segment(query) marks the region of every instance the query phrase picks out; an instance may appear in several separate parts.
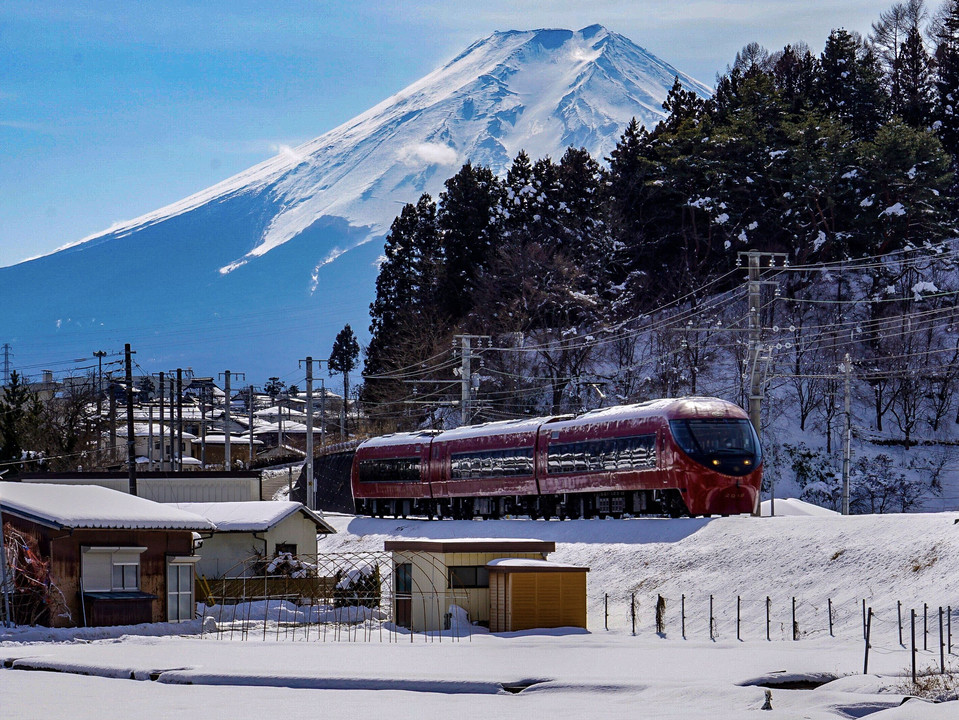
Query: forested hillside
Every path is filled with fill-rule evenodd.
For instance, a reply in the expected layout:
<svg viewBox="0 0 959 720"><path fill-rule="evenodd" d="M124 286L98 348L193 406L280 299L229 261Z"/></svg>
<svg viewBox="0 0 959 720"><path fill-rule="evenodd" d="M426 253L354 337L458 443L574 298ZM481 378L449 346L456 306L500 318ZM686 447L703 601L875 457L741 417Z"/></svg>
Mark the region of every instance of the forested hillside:
<svg viewBox="0 0 959 720"><path fill-rule="evenodd" d="M912 508L919 494L940 484L946 455L907 453L915 444L949 443L956 434L959 336L956 332L956 158L959 154L959 0L932 9L915 0L882 12L867 39L837 28L817 57L802 43L772 53L756 43L744 47L718 81L713 97L705 101L676 83L664 105L669 116L654 129L630 123L607 159L571 147L559 160L518 154L504 178L468 163L446 182L444 193L406 206L391 226L377 282L363 392L367 412L381 431L444 422L437 408L461 395L451 343L456 335L474 334L471 421L561 412L680 394L714 394L746 404L750 361L763 364L770 468L826 504L831 503L843 424L844 360L848 353L855 434L859 477L881 474L885 497L860 496L859 509ZM746 272L737 265L743 250L785 254L786 262L763 262L761 318L764 350L758 360L746 354ZM897 449L895 463L877 452L884 444Z"/></svg>

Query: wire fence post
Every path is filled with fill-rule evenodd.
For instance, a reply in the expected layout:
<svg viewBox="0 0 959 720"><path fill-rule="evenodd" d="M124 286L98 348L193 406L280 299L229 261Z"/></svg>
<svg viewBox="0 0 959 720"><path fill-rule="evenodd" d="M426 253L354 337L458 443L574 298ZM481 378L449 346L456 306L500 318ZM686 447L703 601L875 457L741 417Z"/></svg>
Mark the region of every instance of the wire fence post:
<svg viewBox="0 0 959 720"><path fill-rule="evenodd" d="M834 637L833 616L832 609L832 605L831 598L827 598L828 611L828 615L829 631L830 637Z"/></svg>
<svg viewBox="0 0 959 720"><path fill-rule="evenodd" d="M924 651L928 650L928 605L924 601L923 606L923 647Z"/></svg>
<svg viewBox="0 0 959 720"><path fill-rule="evenodd" d="M862 627L863 637L865 640L866 634L866 625L867 621L866 610L866 601L864 597L862 600Z"/></svg>
<svg viewBox="0 0 959 720"><path fill-rule="evenodd" d="M711 593L709 600L709 628L710 640L715 640L714 631L714 626L713 607L714 597Z"/></svg>
<svg viewBox="0 0 959 720"><path fill-rule="evenodd" d="M871 626L873 611L871 607L868 610L866 626L864 658L864 668L863 673L864 675L868 673L868 663L870 644Z"/></svg>
<svg viewBox="0 0 959 720"><path fill-rule="evenodd" d="M686 628L685 623L686 619L685 608L685 597L684 593L681 597L681 633L684 640L686 639Z"/></svg>
<svg viewBox="0 0 959 720"><path fill-rule="evenodd" d="M636 636L636 620L635 597L635 593L631 593L631 611L632 631L632 635Z"/></svg>
<svg viewBox="0 0 959 720"><path fill-rule="evenodd" d="M902 627L902 606L901 601L897 601L897 617L898 623L899 643L902 647L903 644Z"/></svg>
<svg viewBox="0 0 959 720"><path fill-rule="evenodd" d="M796 618L796 599L794 595L792 598L792 630L793 640L796 641L799 639L799 629L798 624Z"/></svg>
<svg viewBox="0 0 959 720"><path fill-rule="evenodd" d="M656 624L657 632L660 636L665 637L665 622L666 600L662 595L658 595L656 607Z"/></svg>
<svg viewBox="0 0 959 720"><path fill-rule="evenodd" d="M604 627L608 632L608 593L604 593Z"/></svg>
<svg viewBox="0 0 959 720"><path fill-rule="evenodd" d="M948 648L948 652L951 656L952 652L952 644L951 621L951 617L952 613L950 604L947 609L947 626Z"/></svg>
<svg viewBox="0 0 959 720"><path fill-rule="evenodd" d="M915 635L916 613L915 609L911 609L911 661L912 681L915 686L916 683L916 639Z"/></svg>
<svg viewBox="0 0 959 720"><path fill-rule="evenodd" d="M946 674L945 661L944 623L943 618L943 609L940 605L939 610L939 640L940 662L941 674Z"/></svg>
<svg viewBox="0 0 959 720"><path fill-rule="evenodd" d="M770 618L771 600L769 596L766 596L766 633L767 641L771 641L770 630Z"/></svg>
<svg viewBox="0 0 959 720"><path fill-rule="evenodd" d="M740 626L742 623L742 599L738 594L736 597L736 640L742 641L742 636L740 633Z"/></svg>

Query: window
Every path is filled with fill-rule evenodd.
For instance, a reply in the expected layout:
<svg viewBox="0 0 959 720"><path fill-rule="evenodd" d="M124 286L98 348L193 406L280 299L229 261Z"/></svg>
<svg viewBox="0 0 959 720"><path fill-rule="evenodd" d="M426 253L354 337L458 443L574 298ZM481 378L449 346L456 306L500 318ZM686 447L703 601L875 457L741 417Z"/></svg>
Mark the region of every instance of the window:
<svg viewBox="0 0 959 720"><path fill-rule="evenodd" d="M463 588L489 588L489 574L486 566L451 566L448 570L448 579L449 587L454 589Z"/></svg>
<svg viewBox="0 0 959 720"><path fill-rule="evenodd" d="M139 561L131 563L129 562L114 562L112 566L112 591L135 591L139 590Z"/></svg>
<svg viewBox="0 0 959 720"><path fill-rule="evenodd" d="M193 619L195 615L194 598L194 558L184 558L187 562L179 562L171 561L167 568L167 617L169 622L185 622Z"/></svg>
<svg viewBox="0 0 959 720"><path fill-rule="evenodd" d="M275 548L275 554L278 555L284 553L290 554L295 556L297 552L297 545L294 543L276 543Z"/></svg>
<svg viewBox="0 0 959 720"><path fill-rule="evenodd" d="M492 451L455 453L450 455L450 477L454 480L471 479L485 479L498 477L521 476L528 476L533 474L533 448L515 448Z"/></svg>
<svg viewBox="0 0 959 720"><path fill-rule="evenodd" d="M396 564L395 574L395 590L396 594L401 594L408 595L412 593L412 563Z"/></svg>
<svg viewBox="0 0 959 720"><path fill-rule="evenodd" d="M131 592L140 590L140 555L147 549L143 547L91 547L82 547L81 574L82 589L86 592Z"/></svg>
<svg viewBox="0 0 959 720"><path fill-rule="evenodd" d="M420 458L416 457L402 458L364 459L359 462L358 474L360 482L391 482L414 483L420 482Z"/></svg>
<svg viewBox="0 0 959 720"><path fill-rule="evenodd" d="M553 474L628 470L632 471L648 469L656 467L655 434L570 443L551 443L548 448L548 473Z"/></svg>

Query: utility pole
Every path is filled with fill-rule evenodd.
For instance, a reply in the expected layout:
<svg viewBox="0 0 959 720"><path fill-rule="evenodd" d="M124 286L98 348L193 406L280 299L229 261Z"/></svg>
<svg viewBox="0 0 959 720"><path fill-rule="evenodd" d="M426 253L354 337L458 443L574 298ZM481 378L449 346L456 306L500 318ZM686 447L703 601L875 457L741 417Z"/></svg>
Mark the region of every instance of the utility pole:
<svg viewBox="0 0 959 720"><path fill-rule="evenodd" d="M10 379L10 358L12 349L9 343L5 343L2 347L3 353L3 385L5 386L9 385Z"/></svg>
<svg viewBox="0 0 959 720"><path fill-rule="evenodd" d="M852 363L850 355L846 353L840 369L844 375L844 402L845 420L842 477L842 515L848 515L850 510L850 464L851 436L850 379Z"/></svg>
<svg viewBox="0 0 959 720"><path fill-rule="evenodd" d="M177 470L182 472L183 452L183 429L182 406L183 387L182 382L182 369L178 367L176 371L177 413L177 445L176 449L177 465Z"/></svg>
<svg viewBox="0 0 959 720"><path fill-rule="evenodd" d="M175 444L176 440L175 427L175 380L172 372L168 373L169 389L169 394L168 398L169 404L169 416L170 420L169 429L170 451L170 472L176 472L176 453Z"/></svg>
<svg viewBox="0 0 959 720"><path fill-rule="evenodd" d="M470 335L455 335L454 340L454 347L458 340L461 363L459 370L461 389L460 407L461 411L461 425L469 424L471 417L470 403L472 395L472 373L471 369L472 355L472 340L488 340L490 336Z"/></svg>
<svg viewBox="0 0 959 720"><path fill-rule="evenodd" d="M109 430L110 452L110 465L115 464L117 460L117 424L116 401L115 387L111 379L110 387L110 394L108 398Z"/></svg>
<svg viewBox="0 0 959 720"><path fill-rule="evenodd" d="M320 379L321 383L321 413L320 424L321 444L321 448L325 446L325 409L326 401L325 378L321 377Z"/></svg>
<svg viewBox="0 0 959 720"><path fill-rule="evenodd" d="M778 288L778 283L774 281L764 281L760 280L763 259L768 260L768 267L775 267L777 257L785 268L788 261L788 255L784 253L753 251L738 252L738 260L740 264L744 256L747 260L748 278L748 354L747 363L749 375L749 394L748 411L750 422L761 441L761 407L764 396L764 375L761 361L763 328L761 314L761 289L763 284L772 285ZM758 493L753 515L759 516L760 495ZM771 513L774 512L774 499L771 503Z"/></svg>
<svg viewBox="0 0 959 720"><path fill-rule="evenodd" d="M313 422L313 359L310 355L305 358L306 370L306 461L304 470L306 477L306 507L311 510L315 509L314 463Z"/></svg>
<svg viewBox="0 0 959 720"><path fill-rule="evenodd" d="M92 354L98 359L98 374L97 397L97 461L98 465L102 463L102 434L101 430L102 418L102 358L106 355L106 351L96 351ZM9 346L5 345L5 349Z"/></svg>
<svg viewBox="0 0 959 720"><path fill-rule="evenodd" d="M149 472L153 470L153 447L154 443L153 438L154 407L151 403L148 408L148 443L147 448L148 468Z"/></svg>
<svg viewBox="0 0 959 720"><path fill-rule="evenodd" d="M159 393L159 436L160 448L159 469L162 473L165 469L165 430L164 426L165 418L165 385L164 383L165 375L162 371L158 373Z"/></svg>
<svg viewBox="0 0 959 720"><path fill-rule="evenodd" d="M200 411L201 417L200 426L201 448L201 468L206 470L206 395L209 389L206 385L200 386Z"/></svg>
<svg viewBox="0 0 959 720"><path fill-rule="evenodd" d="M134 404L133 395L132 358L133 352L129 343L127 343L124 350L125 360L126 399L127 451L129 490L130 495L137 496L137 491L135 440L133 409Z"/></svg>
<svg viewBox="0 0 959 720"><path fill-rule="evenodd" d="M253 433L254 427L254 413L255 409L254 404L254 385L249 385L248 406L248 415L249 447L249 460L248 467L252 467L252 463L254 458L254 437Z"/></svg>
<svg viewBox="0 0 959 720"><path fill-rule="evenodd" d="M224 419L224 433L225 437L224 452L224 469L229 471L232 467L231 450L231 434L230 430L231 420L231 379L235 377L245 379L245 373L237 373L227 370L220 374L224 377L225 406Z"/></svg>
<svg viewBox="0 0 959 720"><path fill-rule="evenodd" d="M230 426L231 394L231 371L227 370L223 373L224 377L225 406L224 415L224 434L225 438L224 447L224 470L229 470L231 467Z"/></svg>

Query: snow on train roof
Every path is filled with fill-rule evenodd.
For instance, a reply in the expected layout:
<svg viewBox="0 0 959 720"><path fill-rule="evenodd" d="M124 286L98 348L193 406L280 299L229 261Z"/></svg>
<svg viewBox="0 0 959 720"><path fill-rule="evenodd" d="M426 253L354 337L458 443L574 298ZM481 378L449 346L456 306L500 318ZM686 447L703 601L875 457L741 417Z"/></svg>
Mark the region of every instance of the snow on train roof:
<svg viewBox="0 0 959 720"><path fill-rule="evenodd" d="M545 423L551 422L554 418L548 417L537 417L493 422L477 425L464 426L443 432L439 438L444 441L465 438L473 438L486 436L530 432L536 432L539 427Z"/></svg>
<svg viewBox="0 0 959 720"><path fill-rule="evenodd" d="M436 430L422 430L411 432L401 432L370 438L362 442L359 447L367 448L381 446L390 446L400 444L406 444L427 443L441 432Z"/></svg>
<svg viewBox="0 0 959 720"><path fill-rule="evenodd" d="M683 397L681 398L668 398L653 400L641 403L615 406L593 410L580 415L563 423L566 426L612 422L637 418L637 414L642 414L680 410L689 415L709 417L727 417L731 414L736 417L747 417L744 411L733 403L713 397Z"/></svg>
<svg viewBox="0 0 959 720"><path fill-rule="evenodd" d="M427 430L414 432L398 433L372 438L363 442L361 446L365 448L403 444L426 443L435 438L441 441L475 438L498 435L535 432L544 424L555 425L559 428L614 422L635 419L639 415L650 413L664 413L681 409L692 416L715 417L747 417L744 410L733 403L713 397L684 397L659 399L640 403L614 406L593 410L576 416L570 415L550 416L491 422L477 425L467 425L444 431Z"/></svg>

